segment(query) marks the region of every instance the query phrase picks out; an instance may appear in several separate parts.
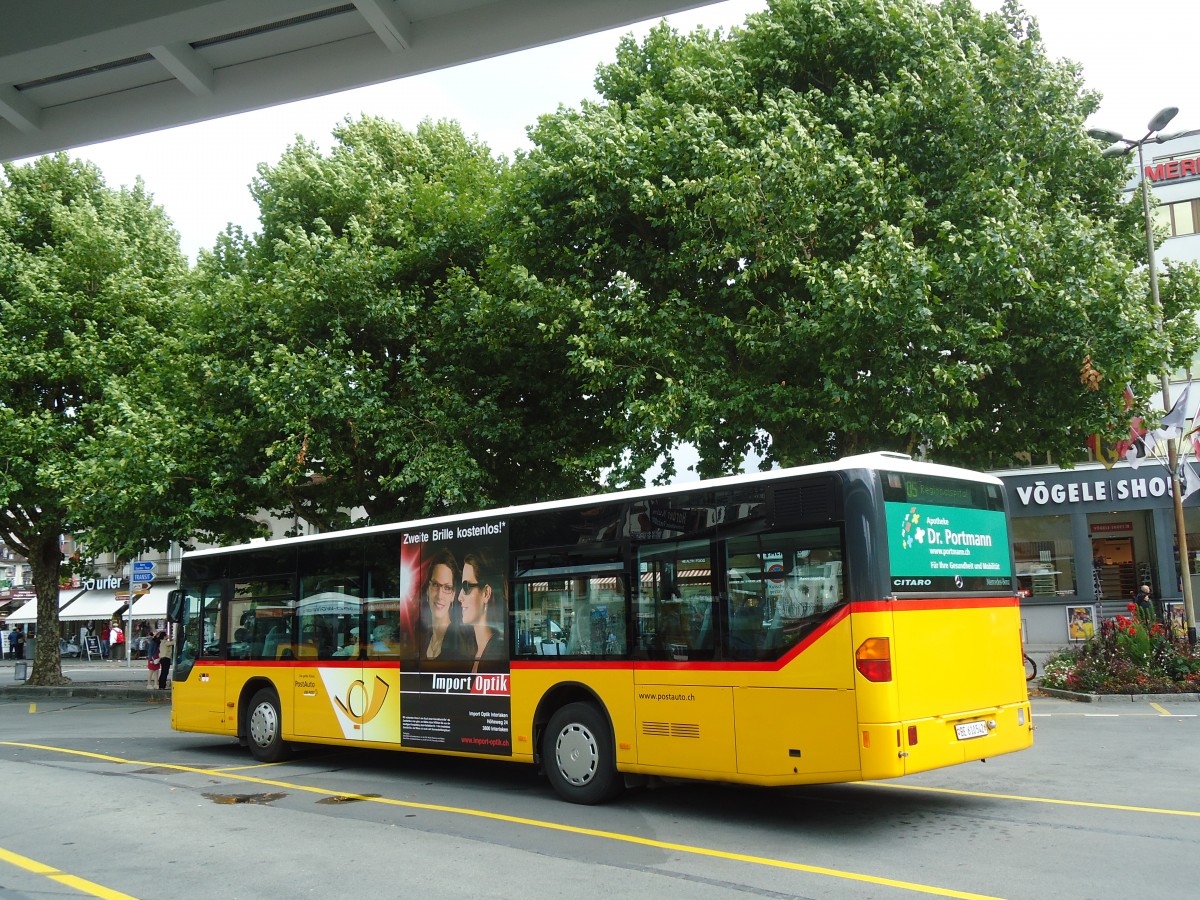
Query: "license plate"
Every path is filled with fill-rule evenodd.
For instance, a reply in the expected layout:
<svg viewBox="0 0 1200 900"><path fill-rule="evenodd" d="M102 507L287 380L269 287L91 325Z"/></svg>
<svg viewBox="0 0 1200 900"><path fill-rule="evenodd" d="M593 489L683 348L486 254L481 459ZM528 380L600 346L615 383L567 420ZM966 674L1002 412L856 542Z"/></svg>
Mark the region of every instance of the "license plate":
<svg viewBox="0 0 1200 900"><path fill-rule="evenodd" d="M965 740L987 736L989 730L986 722L982 721L960 723L955 725L956 736L960 740Z"/></svg>

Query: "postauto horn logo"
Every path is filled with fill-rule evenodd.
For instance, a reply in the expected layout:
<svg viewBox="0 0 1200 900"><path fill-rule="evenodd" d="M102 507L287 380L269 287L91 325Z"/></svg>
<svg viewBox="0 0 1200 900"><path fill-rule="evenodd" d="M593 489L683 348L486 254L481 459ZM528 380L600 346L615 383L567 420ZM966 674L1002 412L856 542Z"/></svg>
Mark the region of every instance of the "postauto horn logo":
<svg viewBox="0 0 1200 900"><path fill-rule="evenodd" d="M353 722L359 725L363 725L371 721L377 716L383 705L389 689L388 683L377 675L375 679L374 691L368 692L365 682L361 679L354 680L346 689L345 698L335 696L334 701L342 713Z"/></svg>

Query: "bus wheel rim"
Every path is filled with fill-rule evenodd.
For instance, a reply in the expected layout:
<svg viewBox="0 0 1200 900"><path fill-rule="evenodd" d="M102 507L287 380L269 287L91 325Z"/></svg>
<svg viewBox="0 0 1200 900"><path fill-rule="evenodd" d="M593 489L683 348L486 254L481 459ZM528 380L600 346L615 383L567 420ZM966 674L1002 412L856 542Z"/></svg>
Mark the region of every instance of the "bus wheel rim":
<svg viewBox="0 0 1200 900"><path fill-rule="evenodd" d="M266 747L273 741L278 730L278 719L274 707L267 703L263 703L256 707L252 713L250 720L250 737L258 746Z"/></svg>
<svg viewBox="0 0 1200 900"><path fill-rule="evenodd" d="M599 760L599 749L595 738L587 728L577 723L573 723L563 728L557 738L555 752L557 768L567 782L576 786L583 786L592 780L596 773Z"/></svg>

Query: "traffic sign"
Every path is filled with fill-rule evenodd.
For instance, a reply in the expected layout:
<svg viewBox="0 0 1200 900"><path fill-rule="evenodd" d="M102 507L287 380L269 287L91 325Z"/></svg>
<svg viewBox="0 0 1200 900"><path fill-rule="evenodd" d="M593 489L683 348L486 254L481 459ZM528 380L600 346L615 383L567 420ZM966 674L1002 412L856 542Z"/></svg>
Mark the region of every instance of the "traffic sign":
<svg viewBox="0 0 1200 900"><path fill-rule="evenodd" d="M144 582L152 582L155 578L155 572L134 571L131 576L131 582L135 583Z"/></svg>
<svg viewBox="0 0 1200 900"><path fill-rule="evenodd" d="M132 564L132 572L153 572L156 567L154 561L134 561Z"/></svg>

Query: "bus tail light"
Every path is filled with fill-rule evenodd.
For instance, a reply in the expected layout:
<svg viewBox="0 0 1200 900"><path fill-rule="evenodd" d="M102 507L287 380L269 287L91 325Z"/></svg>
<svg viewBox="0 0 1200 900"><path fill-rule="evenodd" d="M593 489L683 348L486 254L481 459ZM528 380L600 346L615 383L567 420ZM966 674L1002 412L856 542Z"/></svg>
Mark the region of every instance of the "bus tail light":
<svg viewBox="0 0 1200 900"><path fill-rule="evenodd" d="M867 638L856 650L856 669L868 680L874 682L890 682L892 678L890 655L890 639L885 637Z"/></svg>

